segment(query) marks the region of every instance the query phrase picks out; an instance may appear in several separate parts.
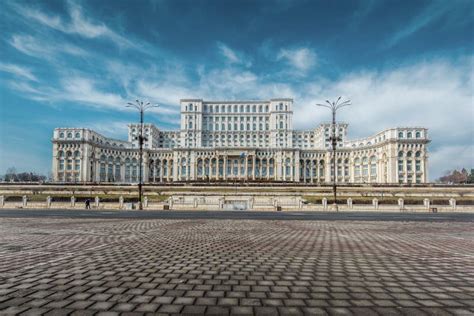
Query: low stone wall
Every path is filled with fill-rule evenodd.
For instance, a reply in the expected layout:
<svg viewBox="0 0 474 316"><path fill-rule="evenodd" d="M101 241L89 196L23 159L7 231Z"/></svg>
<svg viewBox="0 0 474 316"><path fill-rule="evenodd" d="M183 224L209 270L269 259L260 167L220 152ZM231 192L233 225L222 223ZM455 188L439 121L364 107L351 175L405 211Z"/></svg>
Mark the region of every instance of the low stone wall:
<svg viewBox="0 0 474 316"><path fill-rule="evenodd" d="M302 197L294 195L245 195L233 194L207 195L179 195L171 196L167 201L161 202L150 201L145 197L143 203L143 210L221 210L276 211L334 211L333 207L326 197L318 204L306 203ZM380 204L378 198L373 198L371 204L357 204L349 197L344 204L338 203L338 211L376 211L418 212L469 212L474 210L473 205L459 205L455 198L450 198L447 205L432 205L429 198L425 198L422 204L412 205L406 204L404 198L399 198L396 204ZM44 202L38 201L29 201L26 195L19 201L5 201L4 196L0 196L0 208L51 209L62 209L81 210L85 209L85 203L77 203L75 197L70 197L70 202L54 202L49 195ZM137 203L126 203L121 195L118 202L101 202L99 197L90 200L90 208L97 210L132 210L137 208Z"/></svg>

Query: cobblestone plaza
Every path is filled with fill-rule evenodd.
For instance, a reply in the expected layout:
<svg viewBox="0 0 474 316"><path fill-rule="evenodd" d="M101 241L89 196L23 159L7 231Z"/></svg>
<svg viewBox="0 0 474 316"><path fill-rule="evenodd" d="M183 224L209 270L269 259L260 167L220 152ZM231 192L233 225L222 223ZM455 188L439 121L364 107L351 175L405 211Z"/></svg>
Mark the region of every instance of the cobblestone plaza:
<svg viewBox="0 0 474 316"><path fill-rule="evenodd" d="M182 219L178 220L149 219L0 218L0 314L45 315L138 315L146 313L179 314L314 315L472 315L474 311L474 234L471 222L350 221Z"/></svg>

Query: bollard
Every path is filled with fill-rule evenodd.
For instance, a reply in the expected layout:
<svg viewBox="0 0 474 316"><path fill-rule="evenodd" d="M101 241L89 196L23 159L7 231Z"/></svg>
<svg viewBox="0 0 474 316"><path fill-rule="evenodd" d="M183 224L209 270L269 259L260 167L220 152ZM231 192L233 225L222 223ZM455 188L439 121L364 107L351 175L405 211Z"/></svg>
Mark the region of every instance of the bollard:
<svg viewBox="0 0 474 316"><path fill-rule="evenodd" d="M198 206L198 199L196 198L194 198L193 203L194 208L197 208Z"/></svg>
<svg viewBox="0 0 474 316"><path fill-rule="evenodd" d="M375 197L372 201L372 203L374 207L374 209L375 209L377 210L379 205L377 197L376 199Z"/></svg>
<svg viewBox="0 0 474 316"><path fill-rule="evenodd" d="M398 201L398 205L400 210L404 210L404 200L401 198L399 198Z"/></svg>
<svg viewBox="0 0 474 316"><path fill-rule="evenodd" d="M322 201L322 205L324 210L327 210L327 198L323 198Z"/></svg>
<svg viewBox="0 0 474 316"><path fill-rule="evenodd" d="M146 208L148 207L148 197L146 196L145 195L144 200L143 207Z"/></svg>
<svg viewBox="0 0 474 316"><path fill-rule="evenodd" d="M347 204L349 208L349 209L353 209L353 202L352 198L348 198L347 200Z"/></svg>
<svg viewBox="0 0 474 316"><path fill-rule="evenodd" d="M3 194L1 197L0 195L0 207L3 207L5 202Z"/></svg>
<svg viewBox="0 0 474 316"><path fill-rule="evenodd" d="M95 199L95 207L98 208L99 206L100 200L98 196L96 196Z"/></svg>
<svg viewBox="0 0 474 316"><path fill-rule="evenodd" d="M423 204L425 208L429 210L430 208L430 200L427 198L426 197L423 201Z"/></svg>
<svg viewBox="0 0 474 316"><path fill-rule="evenodd" d="M74 196L72 196L71 199L71 207L75 207L75 204L76 200Z"/></svg>
<svg viewBox="0 0 474 316"><path fill-rule="evenodd" d="M25 194L22 198L22 205L23 207L27 207L27 197Z"/></svg>
<svg viewBox="0 0 474 316"><path fill-rule="evenodd" d="M52 201L51 196L47 196L46 202L47 206L47 208L51 208L51 203Z"/></svg>
<svg viewBox="0 0 474 316"><path fill-rule="evenodd" d="M453 198L452 197L449 201L449 203L453 210L456 210L456 200Z"/></svg>
<svg viewBox="0 0 474 316"><path fill-rule="evenodd" d="M119 208L122 209L123 209L124 201L124 200L123 196L120 196L119 199Z"/></svg>

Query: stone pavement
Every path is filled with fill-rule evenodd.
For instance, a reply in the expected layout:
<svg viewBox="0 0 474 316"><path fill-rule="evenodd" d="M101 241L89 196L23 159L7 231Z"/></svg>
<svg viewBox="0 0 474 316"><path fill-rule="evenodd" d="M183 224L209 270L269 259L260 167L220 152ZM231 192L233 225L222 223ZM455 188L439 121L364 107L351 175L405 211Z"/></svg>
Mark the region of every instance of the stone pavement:
<svg viewBox="0 0 474 316"><path fill-rule="evenodd" d="M52 218L0 218L0 314L44 315L140 315L145 314L288 315L474 315L474 231L472 223L436 222L402 222L246 220L72 219Z"/></svg>

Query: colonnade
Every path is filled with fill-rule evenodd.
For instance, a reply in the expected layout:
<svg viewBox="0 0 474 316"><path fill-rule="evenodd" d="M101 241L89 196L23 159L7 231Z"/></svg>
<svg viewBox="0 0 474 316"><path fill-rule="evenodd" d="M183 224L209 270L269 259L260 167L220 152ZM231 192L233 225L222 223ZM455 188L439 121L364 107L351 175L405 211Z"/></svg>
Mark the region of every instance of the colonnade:
<svg viewBox="0 0 474 316"><path fill-rule="evenodd" d="M313 183L332 183L333 176L331 152L274 151L255 150L240 153L230 150L227 154L225 150L212 152L188 150L178 151L174 150L164 153L145 152L143 158L143 182L148 183L183 181L277 181ZM427 181L426 154L422 149L406 147L395 151L391 154L387 152L338 152L337 157L337 166L335 173L338 183L423 183ZM137 183L139 179L139 161L137 153L129 154L103 154L95 152L87 158L87 153L77 149L69 151L59 151L55 158L54 163L56 169L55 180L67 182L96 182Z"/></svg>

